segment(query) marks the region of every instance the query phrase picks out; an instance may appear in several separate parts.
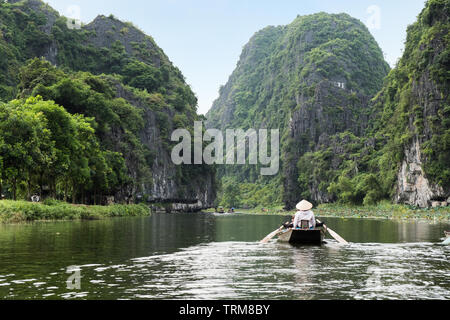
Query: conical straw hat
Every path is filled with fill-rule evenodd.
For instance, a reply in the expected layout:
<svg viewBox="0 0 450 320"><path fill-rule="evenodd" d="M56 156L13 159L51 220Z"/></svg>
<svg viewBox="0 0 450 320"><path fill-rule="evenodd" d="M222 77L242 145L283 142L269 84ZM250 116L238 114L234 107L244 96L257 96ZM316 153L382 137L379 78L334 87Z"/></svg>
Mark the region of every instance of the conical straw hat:
<svg viewBox="0 0 450 320"><path fill-rule="evenodd" d="M313 204L305 200L302 200L301 202L297 204L296 208L301 211L307 211L312 209L313 208Z"/></svg>

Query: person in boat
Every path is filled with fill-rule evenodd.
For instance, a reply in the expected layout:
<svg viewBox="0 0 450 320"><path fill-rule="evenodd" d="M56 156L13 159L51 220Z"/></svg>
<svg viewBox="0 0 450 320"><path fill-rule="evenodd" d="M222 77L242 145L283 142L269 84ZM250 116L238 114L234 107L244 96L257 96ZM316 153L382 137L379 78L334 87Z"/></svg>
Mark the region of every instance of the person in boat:
<svg viewBox="0 0 450 320"><path fill-rule="evenodd" d="M302 221L308 221L309 230L310 229L314 229L316 226L316 221L315 216L312 210L311 209L313 208L313 204L305 200L302 200L301 202L297 204L296 209L298 210L295 215L294 217L293 226L294 229L298 228L302 228Z"/></svg>

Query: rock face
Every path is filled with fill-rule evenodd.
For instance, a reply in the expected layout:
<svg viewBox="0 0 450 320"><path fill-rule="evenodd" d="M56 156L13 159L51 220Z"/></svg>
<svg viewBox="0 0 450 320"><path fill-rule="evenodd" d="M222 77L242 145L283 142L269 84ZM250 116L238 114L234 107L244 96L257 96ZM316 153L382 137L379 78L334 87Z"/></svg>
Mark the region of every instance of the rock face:
<svg viewBox="0 0 450 320"><path fill-rule="evenodd" d="M449 15L450 9L448 2L435 0L431 0L426 3L425 9L420 14L417 22L409 28L405 53L398 68L402 70L409 70L411 87L406 86L410 96L406 107L409 112L407 119L407 128L412 136L410 143L405 146L404 158L398 174L398 181L394 200L399 203L406 203L417 206L426 207L431 206L433 202L445 203L450 194L450 176L449 172L450 158L450 121L449 97L450 81L448 75L444 77L443 73L448 71L449 56L450 52L448 34L450 27ZM397 110L401 112L400 105ZM405 85L401 82L399 86ZM416 59L411 59L412 55Z"/></svg>
<svg viewBox="0 0 450 320"><path fill-rule="evenodd" d="M413 82L412 91L412 101L420 106L421 114L411 113L409 117L409 130L415 133L411 143L406 146L403 161L397 177L398 180L394 199L396 203L404 203L421 207L430 207L433 201L445 200L450 193L450 188L444 189L442 185L430 182L424 167L429 159L422 154L423 146L431 140L435 134L439 134L441 129L436 130L433 119L439 117L446 100L441 97L448 97L448 89L443 88L429 78L428 71L417 80ZM421 134L417 134L418 117L422 119L423 130ZM439 141L439 144L445 144L445 141ZM439 48L434 54L439 55Z"/></svg>
<svg viewBox="0 0 450 320"><path fill-rule="evenodd" d="M177 177L177 166L174 165L170 156L170 152L161 144L161 132L154 129L159 127L155 122L157 118L153 112L147 110L144 119L146 120L145 129L141 134L141 138L145 145L153 150L157 156L152 165L152 185L150 190L143 189L143 193L149 195L146 201L153 202L174 202L174 211L180 211L184 208L189 211L211 208L216 196L215 173L212 169L205 166L202 173L199 169L199 173L195 175L186 183L174 178Z"/></svg>
<svg viewBox="0 0 450 320"><path fill-rule="evenodd" d="M423 168L422 155L421 157L420 145L417 139L416 139L409 149L405 151L405 157L399 170L397 186L395 198L396 203L402 203L422 207L430 207L432 199L440 198L445 196L445 192L441 186L431 184L426 177Z"/></svg>
<svg viewBox="0 0 450 320"><path fill-rule="evenodd" d="M303 170L297 166L298 159L307 152L317 151L325 146L330 147L330 138L338 133L346 131L358 136L362 134L368 123L369 101L370 97L362 94L357 94L338 86L334 82L322 81L317 86L313 98L307 97L297 97L297 104L301 107L294 111L290 122L289 133L290 144L289 149L285 149L284 180L284 201L287 208L292 209L298 203L299 195L304 192L297 182L299 172ZM319 188L321 181L314 181L312 178L308 187L311 200L317 203L327 203L334 200L328 192ZM336 149L337 154L344 152ZM335 106L344 106L339 108Z"/></svg>
<svg viewBox="0 0 450 320"><path fill-rule="evenodd" d="M147 148L155 155L151 165L151 183L143 185L140 193L136 189L137 185L131 190L117 195L118 200L126 198L128 194L136 195L137 197L150 203L166 203L165 209L167 212L174 211L197 211L212 207L216 197L216 187L215 172L212 167L201 165L196 169L198 173L188 176L188 182L180 181L180 167L174 165L171 159L170 149L167 148L167 138L163 134L159 122L162 112L168 120L164 129L171 133L174 129L173 119L176 113L170 108L164 108L158 112L149 108L146 101L143 101L121 85L117 83L117 97L125 99L133 105L143 110L144 127L140 134L140 139ZM121 139L120 134L114 138L120 141ZM183 175L183 169L191 169L185 167L181 169L181 175Z"/></svg>

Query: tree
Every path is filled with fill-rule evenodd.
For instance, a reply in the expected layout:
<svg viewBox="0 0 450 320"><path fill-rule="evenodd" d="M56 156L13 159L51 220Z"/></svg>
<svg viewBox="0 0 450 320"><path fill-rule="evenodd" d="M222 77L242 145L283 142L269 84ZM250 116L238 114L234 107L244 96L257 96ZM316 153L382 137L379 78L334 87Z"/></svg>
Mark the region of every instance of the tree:
<svg viewBox="0 0 450 320"><path fill-rule="evenodd" d="M8 104L0 106L0 135L3 141L0 147L0 157L3 161L1 176L12 185L13 198L16 200L17 196L18 183L25 180L27 187L27 196L30 196L33 176L36 171L36 168L47 167L53 162L55 154L54 144L51 138L50 131L47 126L47 121L42 113L37 113L32 110L22 101L18 100L14 100Z"/></svg>
<svg viewBox="0 0 450 320"><path fill-rule="evenodd" d="M225 187L224 192L223 198L221 204L222 205L228 207L237 207L239 204L239 195L240 193L238 185L234 183L230 183Z"/></svg>

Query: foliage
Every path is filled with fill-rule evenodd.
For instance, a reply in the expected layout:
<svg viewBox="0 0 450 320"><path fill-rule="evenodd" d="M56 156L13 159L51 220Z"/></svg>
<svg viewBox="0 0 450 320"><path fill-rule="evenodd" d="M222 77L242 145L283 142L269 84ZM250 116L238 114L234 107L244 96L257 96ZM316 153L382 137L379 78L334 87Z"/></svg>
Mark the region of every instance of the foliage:
<svg viewBox="0 0 450 320"><path fill-rule="evenodd" d="M11 3L0 2L0 101L7 102L6 109L16 108L18 113L24 113L23 121L34 125L17 137L21 142L22 151L3 157L15 143L12 136L0 136L3 151L0 168L3 178L0 182L0 192L9 197L29 198L31 192L82 203L105 203L107 196L114 196L121 201L128 201L139 195L145 198L144 191L152 190L152 168L159 158L164 158L170 147L169 134L173 124L190 128L199 117L196 111L197 99L181 73L152 39L130 23L125 23L113 17L98 16L93 22L78 29L69 28L67 18L61 16L44 2L24 0ZM192 179L203 180L214 168L188 166L176 168L177 174L171 178L183 184L179 190L186 190ZM11 126L23 124L5 117L5 131ZM35 110L26 104L39 106L42 110ZM32 103L31 96L38 99ZM34 118L34 123L27 117ZM150 142L149 135L154 135Z"/></svg>
<svg viewBox="0 0 450 320"><path fill-rule="evenodd" d="M22 3L15 3L13 4L1 2L0 5L0 101L6 101L14 98L16 92L17 76L17 72L21 63L31 56L42 56L46 47L51 41L51 36L42 31L42 27L46 24L47 20L43 13L32 10L20 10Z"/></svg>
<svg viewBox="0 0 450 320"><path fill-rule="evenodd" d="M0 173L0 177L6 186L11 186L13 199L17 199L17 190L28 199L35 193L41 194L46 187L54 197L62 193L65 200L70 196L74 203L77 199L77 195L91 194L91 202L97 202L96 193L100 195L109 195L127 179L124 171L125 167L123 159L118 158L119 154L109 151L101 151L97 137L91 124L93 120L80 115L72 115L63 108L51 101L44 101L41 96L20 100L14 100L7 104L0 106L0 135L2 139L0 146L0 157L3 161Z"/></svg>
<svg viewBox="0 0 450 320"><path fill-rule="evenodd" d="M226 85L220 89L220 96L207 115L209 128L257 128L280 129L283 167L298 162L296 154L314 151L320 136L328 131L343 132L351 129L345 127L344 116L349 113L354 119L356 128L365 110L361 106L362 96L373 96L382 86L382 82L389 70L380 48L365 26L359 21L345 14L330 14L322 13L298 17L288 26L268 27L256 33L244 48L237 66ZM283 182L282 173L272 178L260 177L258 166L245 165L218 167L218 177L235 178L236 183L259 185L257 190L263 190L272 195L276 189L280 194L287 193L279 187ZM310 128L306 128L302 136L292 141L290 126L293 114L301 108L312 123ZM322 189L326 191L328 182L333 178L332 168L324 168L328 165L325 160L322 164L324 170L323 175L316 170L318 179L325 179ZM308 170L300 170L302 191L305 197L310 194ZM315 123L314 113L319 109L326 113L326 118L329 123ZM334 86L334 82L344 82L346 86L345 90L337 90ZM325 99L318 94L320 88L327 88L328 95ZM255 205L250 199L255 195L248 192L248 204ZM273 189L265 189L269 184ZM271 201L280 202L272 197Z"/></svg>
<svg viewBox="0 0 450 320"><path fill-rule="evenodd" d="M330 143L322 146L314 152L303 155L298 162L298 167L303 169L298 180L303 190L307 190L319 181L323 185L320 189L329 195L330 199L349 204L373 204L383 199L392 199L395 192L398 172L406 151L414 141L421 145L421 159L426 177L431 183L439 185L448 193L450 186L450 134L449 79L448 70L450 51L448 32L450 26L448 18L450 10L449 1L431 0L419 16L417 22L409 27L404 55L386 78L382 90L377 94L372 103L372 119L364 135L357 137L349 135L344 140L342 135L332 137ZM309 197L311 193L305 192L302 196Z"/></svg>
<svg viewBox="0 0 450 320"><path fill-rule="evenodd" d="M44 203L32 203L24 201L12 201L2 200L0 203L0 223L19 223L40 220L95 220L110 217L145 216L150 214L149 208L145 205L123 205L101 206L95 206L73 205L59 201L52 201L48 200Z"/></svg>
<svg viewBox="0 0 450 320"><path fill-rule="evenodd" d="M222 190L218 196L220 200L220 205L229 208L233 207L238 208L251 208L272 207L282 204L280 185L278 183L272 182L264 184L260 183L238 183L234 178L224 178L222 182ZM274 192L274 190L279 190L279 192Z"/></svg>
<svg viewBox="0 0 450 320"><path fill-rule="evenodd" d="M417 22L408 27L406 46L404 54L393 71L388 75L383 89L379 94L374 105L375 110L378 114L370 134L383 143L373 161L378 161L380 171L389 178L397 172L405 149L415 140L420 142L423 166L427 178L434 184L438 184L446 190L450 189L450 170L448 166L450 162L450 102L449 98L450 78L448 71L450 53L449 36L450 23L448 18L450 13L449 1L431 0L426 3L425 8L419 16Z"/></svg>

